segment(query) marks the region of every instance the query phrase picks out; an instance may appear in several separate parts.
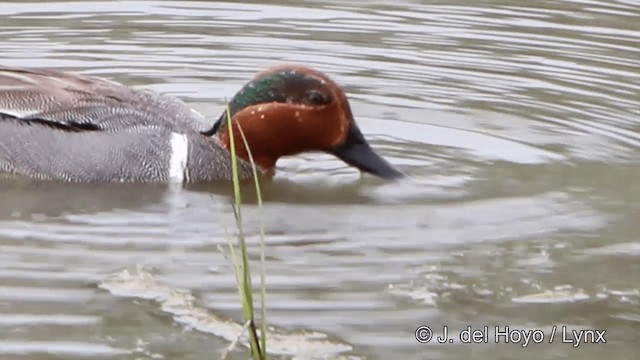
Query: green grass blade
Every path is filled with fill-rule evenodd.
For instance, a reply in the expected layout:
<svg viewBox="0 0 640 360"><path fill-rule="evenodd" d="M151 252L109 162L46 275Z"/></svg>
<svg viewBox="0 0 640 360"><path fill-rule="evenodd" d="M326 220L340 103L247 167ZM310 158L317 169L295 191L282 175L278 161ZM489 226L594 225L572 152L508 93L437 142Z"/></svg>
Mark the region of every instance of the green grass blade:
<svg viewBox="0 0 640 360"><path fill-rule="evenodd" d="M235 221L238 228L238 239L240 250L240 260L231 241L230 244L230 251L234 260L234 267L239 294L241 295L243 312L246 320L249 324L249 335L252 358L255 360L266 360L266 334L264 320L262 322L262 341L258 335L255 324L254 314L252 284L249 260L243 228L241 210L241 196L237 154L236 151L232 120L228 106L226 110L227 122L227 127L229 132L230 142L230 151L232 166L232 177L234 193L235 205L233 209ZM257 169L239 124L236 124L242 135L246 149L248 151L258 192L260 208L262 203L257 180ZM261 261L264 262L264 249L261 249ZM263 237L263 231L261 225L261 240ZM264 281L264 274L262 273L261 280ZM264 316L264 299L263 302L263 311L262 315ZM266 290L262 290L263 297Z"/></svg>
<svg viewBox="0 0 640 360"><path fill-rule="evenodd" d="M262 211L260 211L260 263L261 267L260 272L261 308L261 349L266 353L266 293L265 270L265 241L264 224ZM238 123L238 128L249 157L250 162L252 166L252 169L258 204L259 209L263 208L262 196L259 181L257 168L251 152L246 138L242 129Z"/></svg>

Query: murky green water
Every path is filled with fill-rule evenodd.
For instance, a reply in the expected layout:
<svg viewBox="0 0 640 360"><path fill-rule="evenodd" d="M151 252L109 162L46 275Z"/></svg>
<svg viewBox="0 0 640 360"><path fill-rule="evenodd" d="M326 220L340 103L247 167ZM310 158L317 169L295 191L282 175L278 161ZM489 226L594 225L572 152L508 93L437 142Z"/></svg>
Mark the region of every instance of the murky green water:
<svg viewBox="0 0 640 360"><path fill-rule="evenodd" d="M410 1L344 2L327 0L302 2L208 2L164 1L0 2L0 60L3 64L54 67L97 75L179 96L212 119L218 116L227 100L259 69L281 62L302 62L326 71L347 88L359 125L378 150L413 178L404 184L387 184L358 174L330 156L310 154L281 161L274 182L265 185L267 243L268 319L273 328L268 345L275 357L303 359L636 359L640 334L640 167L640 4L637 0L547 1ZM225 186L179 190L153 186L67 186L10 181L0 184L0 359L217 359L239 331L241 316L231 268L217 247L226 245L222 225L231 226L229 189ZM546 340L541 344L495 344L494 327L535 331ZM562 329L606 330L604 343L575 346L562 342ZM447 325L452 344L418 344L413 333L424 324L439 332ZM457 335L469 325L476 329L490 328L487 344L464 344ZM256 245L260 219L254 205L248 205L245 214L252 245ZM247 359L247 349L239 349L232 357Z"/></svg>

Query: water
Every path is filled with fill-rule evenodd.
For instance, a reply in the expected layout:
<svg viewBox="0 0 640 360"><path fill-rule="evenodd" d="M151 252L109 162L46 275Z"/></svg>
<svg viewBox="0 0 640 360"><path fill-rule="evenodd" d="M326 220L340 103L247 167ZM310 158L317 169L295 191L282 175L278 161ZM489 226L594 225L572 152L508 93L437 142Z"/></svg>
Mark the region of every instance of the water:
<svg viewBox="0 0 640 360"><path fill-rule="evenodd" d="M405 184L389 184L361 175L330 156L311 154L281 160L274 181L264 185L267 256L269 347L275 358L318 359L552 359L633 359L640 350L640 245L638 165L640 150L640 3L634 0L532 1L503 0L482 2L444 1L345 2L324 0L303 3L255 1L245 3L168 1L1 2L0 57L2 64L51 67L93 74L179 96L210 119L219 117L225 103L255 72L280 62L304 63L327 72L346 88L362 131L385 157L412 176ZM68 186L10 180L0 183L0 359L217 359L240 331L242 320L231 267L218 248L226 246L223 227L231 227L229 187L220 185L182 189L138 185ZM546 343L495 344L494 327L539 331ZM606 330L604 343L575 346L562 342L561 329ZM448 326L452 344L418 344L414 332L421 325L431 326L439 334ZM253 259L257 258L258 212L250 194L245 216ZM468 327L490 329L487 344L464 344L457 336ZM249 351L240 345L231 358L246 359ZM548 343L555 325L557 332L552 344Z"/></svg>

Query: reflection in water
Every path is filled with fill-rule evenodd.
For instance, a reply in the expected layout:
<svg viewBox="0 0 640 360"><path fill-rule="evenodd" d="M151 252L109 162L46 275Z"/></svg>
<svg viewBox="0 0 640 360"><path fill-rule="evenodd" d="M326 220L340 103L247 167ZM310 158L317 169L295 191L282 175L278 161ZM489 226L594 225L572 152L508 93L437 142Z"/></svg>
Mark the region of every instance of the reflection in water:
<svg viewBox="0 0 640 360"><path fill-rule="evenodd" d="M312 153L280 161L275 179L264 182L269 322L276 332L288 334L288 342L273 343L275 352L305 358L351 357L376 359L543 358L591 359L637 357L640 316L637 204L640 200L637 166L640 110L640 49L637 45L640 10L634 1L551 1L531 3L506 0L478 5L457 1L344 2L319 0L304 3L255 1L245 3L169 1L4 2L0 4L2 64L52 67L98 75L182 97L211 120L218 116L225 103L256 71L279 62L301 62L330 73L348 91L358 123L375 148L412 177L394 185L360 174L329 155ZM226 246L223 227L232 225L229 188L222 184L177 189L163 186L45 184L3 177L0 192L0 358L205 359L225 350L230 336L218 335L219 325L185 321L203 312L236 326L240 312L232 271L217 246ZM497 325L548 331L556 323L584 329L607 329L608 346L594 345L575 348L558 343L526 347L504 345L419 345L414 338L414 329L424 324L454 332L469 326ZM250 244L256 244L260 221L253 190L247 185L245 217ZM145 287L134 281L120 281L115 291L108 281L141 265L156 287ZM144 301L160 289L189 296L190 306ZM308 331L327 342L318 347L305 341Z"/></svg>
<svg viewBox="0 0 640 360"><path fill-rule="evenodd" d="M0 219L21 218L29 219L35 215L42 217L57 217L61 215L72 213L96 213L118 209L135 209L162 200L167 189L165 185L129 184L76 184L72 185L54 182L41 182L15 177L0 182L0 196L3 205L0 211Z"/></svg>

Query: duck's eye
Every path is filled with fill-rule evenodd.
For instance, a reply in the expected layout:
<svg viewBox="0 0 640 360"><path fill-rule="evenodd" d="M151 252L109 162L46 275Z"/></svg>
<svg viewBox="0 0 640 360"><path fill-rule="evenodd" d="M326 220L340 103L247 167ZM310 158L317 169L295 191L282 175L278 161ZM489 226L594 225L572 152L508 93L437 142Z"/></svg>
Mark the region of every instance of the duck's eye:
<svg viewBox="0 0 640 360"><path fill-rule="evenodd" d="M312 90L310 91L309 91L306 97L309 104L316 105L321 105L325 104L329 102L329 97L325 94L317 90Z"/></svg>

